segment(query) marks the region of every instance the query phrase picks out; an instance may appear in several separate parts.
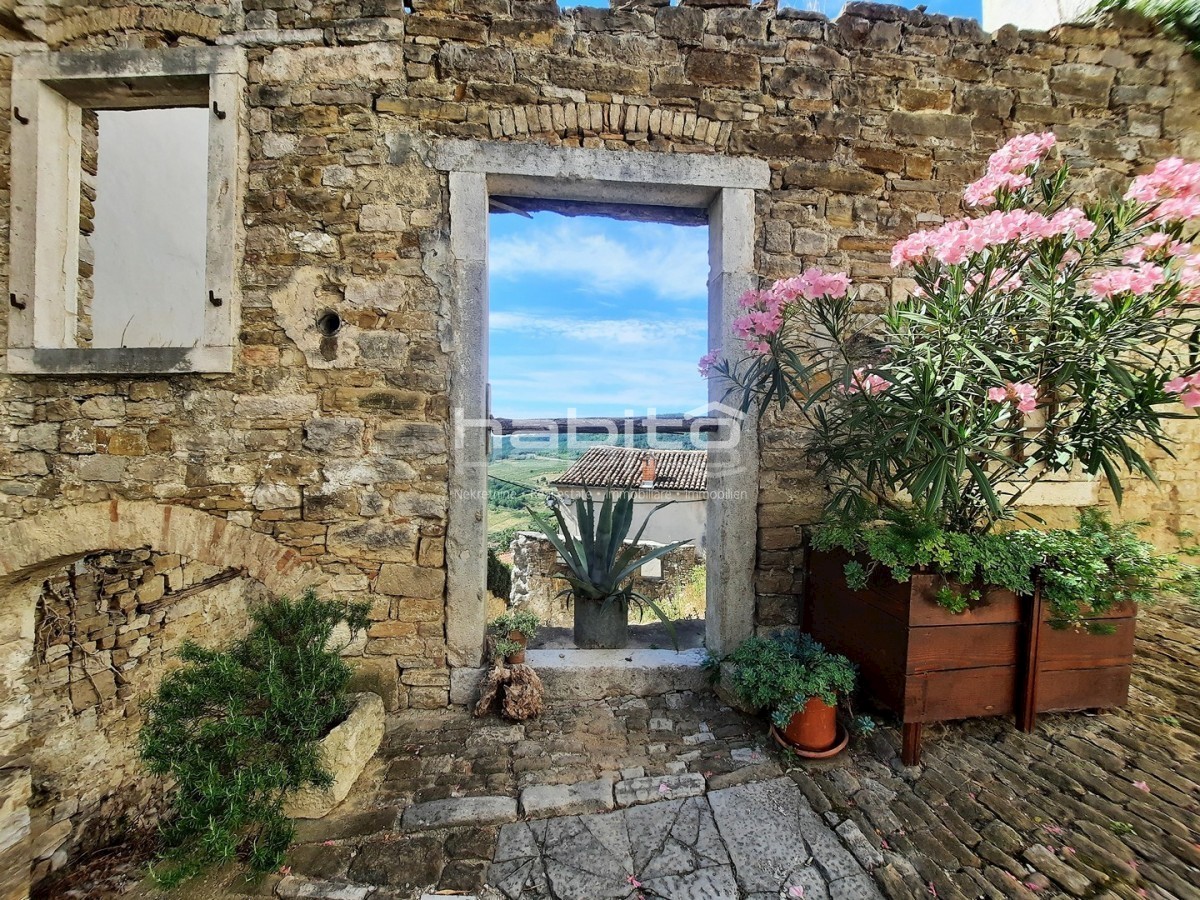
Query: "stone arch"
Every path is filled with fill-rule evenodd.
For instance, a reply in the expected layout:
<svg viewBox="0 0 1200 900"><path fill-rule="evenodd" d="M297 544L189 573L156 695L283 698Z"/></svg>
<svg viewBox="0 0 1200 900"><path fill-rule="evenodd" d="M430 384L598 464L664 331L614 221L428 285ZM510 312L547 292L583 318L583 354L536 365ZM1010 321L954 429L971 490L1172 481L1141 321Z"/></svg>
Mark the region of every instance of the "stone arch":
<svg viewBox="0 0 1200 900"><path fill-rule="evenodd" d="M135 5L126 5L98 9L70 11L45 26L45 41L53 48L60 49L69 44L97 35L105 36L124 32L141 31L193 37L209 42L214 41L221 31L221 19L184 9L165 9Z"/></svg>
<svg viewBox="0 0 1200 900"><path fill-rule="evenodd" d="M0 587L38 570L63 565L90 552L107 549L148 546L163 552L178 553L215 566L241 568L275 594L290 593L323 580L320 572L294 550L248 528L192 508L149 501L114 500L50 510L19 521L5 528L6 544L0 548Z"/></svg>
<svg viewBox="0 0 1200 900"><path fill-rule="evenodd" d="M4 527L0 556L0 861L0 898L22 898L28 896L31 858L29 801L31 788L28 666L34 644L34 612L40 588L40 576L97 551L146 547L224 568L239 568L274 595L294 595L325 580L320 570L291 549L262 534L210 514L185 507L146 501L110 501L49 510Z"/></svg>

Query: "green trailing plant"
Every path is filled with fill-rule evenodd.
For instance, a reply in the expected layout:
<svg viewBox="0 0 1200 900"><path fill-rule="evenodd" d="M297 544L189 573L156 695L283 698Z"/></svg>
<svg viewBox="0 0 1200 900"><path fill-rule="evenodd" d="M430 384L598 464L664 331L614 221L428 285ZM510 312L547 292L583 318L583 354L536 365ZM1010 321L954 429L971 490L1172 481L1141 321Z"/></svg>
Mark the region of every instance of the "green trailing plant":
<svg viewBox="0 0 1200 900"><path fill-rule="evenodd" d="M163 851L151 874L162 885L174 886L211 866L239 860L255 874L277 869L293 836L293 826L282 810L287 796L302 787L325 787L333 782L321 759L318 742L348 714L350 703L346 690L351 672L334 637L340 634L348 643L367 625L367 605L321 601L311 589L298 600L280 599L253 611L250 634L222 650L209 650L189 641L179 651L185 666L167 676L146 708L146 720L140 732L140 754L151 772L173 780L173 816L162 829Z"/></svg>
<svg viewBox="0 0 1200 900"><path fill-rule="evenodd" d="M1095 9L1096 16L1117 11L1129 11L1139 14L1155 24L1167 35L1183 42L1193 55L1200 59L1200 4L1195 0L1100 0Z"/></svg>
<svg viewBox="0 0 1200 900"><path fill-rule="evenodd" d="M523 645L516 641L505 638L499 638L494 641L493 648L493 655L495 659L502 660L525 649Z"/></svg>
<svg viewBox="0 0 1200 900"><path fill-rule="evenodd" d="M1078 528L1041 531L1025 529L999 533L963 534L899 516L870 526L826 525L814 530L813 545L820 550L843 549L862 558L847 563L845 575L850 588L862 589L875 569L883 567L899 582L906 582L914 570L942 575L944 582L936 597L939 603L952 612L962 612L980 598L982 584L996 585L1020 594L1031 594L1036 580L1051 611L1051 625L1070 628L1125 601L1148 605L1163 595L1181 596L1194 601L1200 599L1200 572L1177 555L1157 553L1153 545L1137 537L1140 523L1114 524L1104 512L1091 509L1080 512Z"/></svg>
<svg viewBox="0 0 1200 900"><path fill-rule="evenodd" d="M590 492L575 501L577 536L572 530L557 499L548 498L547 504L553 516L553 522L530 508L530 514L546 537L558 551L567 567L566 579L570 587L559 593L573 602L585 602L605 605L616 603L625 608L631 605L650 610L666 625L677 645L673 621L655 600L633 589L632 578L642 566L671 552L688 542L684 540L672 542L642 554L640 546L641 538L653 514L672 502L660 503L652 509L631 541L626 540L632 526L634 502L632 493L626 491L615 497L610 489L606 493L598 511Z"/></svg>
<svg viewBox="0 0 1200 900"><path fill-rule="evenodd" d="M1085 510L1080 513L1079 529L1042 531L1024 530L1011 532L1005 536L1011 544L1035 555L1043 597L1052 609L1052 624L1061 627L1075 625L1091 614L1101 614L1122 603L1152 604L1162 596L1181 595L1196 599L1196 580L1194 568L1181 562L1178 556L1158 553L1153 546L1137 537L1138 523L1115 524L1100 510ZM1093 626L1092 630L1105 631L1104 626Z"/></svg>
<svg viewBox="0 0 1200 900"><path fill-rule="evenodd" d="M728 664L731 688L752 708L771 711L772 720L777 727L785 728L793 716L804 708L810 698L817 697L832 706L849 697L855 688L856 668L844 655L831 653L811 636L786 634L767 638L754 637L745 641L732 653L722 659L710 659L709 666L718 670L723 663Z"/></svg>
<svg viewBox="0 0 1200 900"><path fill-rule="evenodd" d="M1033 570L1038 558L1032 549L1013 542L1004 534L972 534L948 530L901 511L890 510L884 513L882 522L869 525L834 523L817 528L813 535L813 546L820 551L841 548L853 554L866 556L866 563L853 559L846 567L847 584L854 589L864 589L871 573L878 567L886 568L897 582L907 582L914 570L933 572L942 575L945 580L937 595L938 602L950 611L961 612L980 599L982 583L998 584L1023 595L1033 591Z"/></svg>
<svg viewBox="0 0 1200 900"><path fill-rule="evenodd" d="M487 553L486 585L489 592L496 596L506 600L510 597L512 584L512 568L500 560L496 551L489 547Z"/></svg>

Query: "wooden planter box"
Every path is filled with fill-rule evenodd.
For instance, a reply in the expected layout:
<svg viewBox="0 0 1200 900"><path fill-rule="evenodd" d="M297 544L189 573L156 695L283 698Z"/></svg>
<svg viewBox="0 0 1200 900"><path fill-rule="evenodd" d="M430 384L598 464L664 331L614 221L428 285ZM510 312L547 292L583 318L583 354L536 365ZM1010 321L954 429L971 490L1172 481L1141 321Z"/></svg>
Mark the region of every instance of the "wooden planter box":
<svg viewBox="0 0 1200 900"><path fill-rule="evenodd" d="M1001 588L986 589L980 602L963 614L950 613L934 599L943 580L936 575L916 574L906 583L896 582L886 568L878 566L865 589L854 591L847 586L844 573L848 553L809 551L804 628L831 650L844 654L859 666L860 684L874 699L900 716L903 724L903 763L918 764L923 724L972 717L1015 715L1021 730L1033 730L1037 712L1121 706L1127 702L1137 607L1127 604L1095 618L1115 628L1113 635L1096 635L1084 630L1053 629L1039 594L1023 598Z"/></svg>

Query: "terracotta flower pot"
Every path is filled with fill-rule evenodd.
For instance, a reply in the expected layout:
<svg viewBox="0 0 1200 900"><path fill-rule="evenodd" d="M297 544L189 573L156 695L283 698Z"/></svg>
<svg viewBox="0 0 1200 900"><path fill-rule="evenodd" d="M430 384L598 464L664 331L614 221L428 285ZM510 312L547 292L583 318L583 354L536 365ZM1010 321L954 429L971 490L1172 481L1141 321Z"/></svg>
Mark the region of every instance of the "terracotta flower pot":
<svg viewBox="0 0 1200 900"><path fill-rule="evenodd" d="M802 710L794 714L784 732L786 739L802 749L812 751L822 751L833 747L837 740L837 708L826 704L820 697L811 697Z"/></svg>
<svg viewBox="0 0 1200 900"><path fill-rule="evenodd" d="M512 641L521 645L521 649L506 656L506 662L511 665L519 665L525 663L527 639L521 632L513 630L508 635L508 640Z"/></svg>

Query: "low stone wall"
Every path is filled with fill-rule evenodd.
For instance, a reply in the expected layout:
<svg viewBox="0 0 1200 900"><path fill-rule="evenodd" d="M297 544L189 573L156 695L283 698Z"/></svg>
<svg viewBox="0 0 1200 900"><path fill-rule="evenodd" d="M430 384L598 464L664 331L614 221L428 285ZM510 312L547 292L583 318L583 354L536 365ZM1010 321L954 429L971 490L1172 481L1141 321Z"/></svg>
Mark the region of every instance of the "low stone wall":
<svg viewBox="0 0 1200 900"><path fill-rule="evenodd" d="M569 627L574 623L571 605L557 594L569 586L565 578L566 568L552 544L544 537L532 532L520 532L511 544L513 555L513 578L509 607L534 612L547 627ZM638 573L633 580L635 590L656 601L668 599L685 584L690 573L702 561L694 545L687 544L661 557L661 577L648 577ZM641 550L647 552L659 545L642 543Z"/></svg>
<svg viewBox="0 0 1200 900"><path fill-rule="evenodd" d="M144 702L166 673L179 666L177 650L188 637L206 646L217 646L242 635L248 628L247 611L259 588L235 570L223 570L174 555L140 549L90 555L44 580L35 613L35 642L30 690L32 791L30 806L34 884L83 853L103 847L134 831L151 829L161 813L161 783L147 774L137 757L137 740Z"/></svg>

